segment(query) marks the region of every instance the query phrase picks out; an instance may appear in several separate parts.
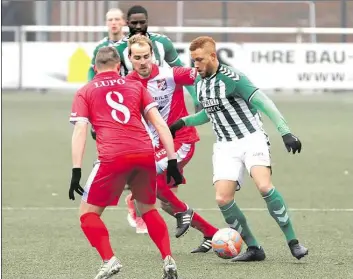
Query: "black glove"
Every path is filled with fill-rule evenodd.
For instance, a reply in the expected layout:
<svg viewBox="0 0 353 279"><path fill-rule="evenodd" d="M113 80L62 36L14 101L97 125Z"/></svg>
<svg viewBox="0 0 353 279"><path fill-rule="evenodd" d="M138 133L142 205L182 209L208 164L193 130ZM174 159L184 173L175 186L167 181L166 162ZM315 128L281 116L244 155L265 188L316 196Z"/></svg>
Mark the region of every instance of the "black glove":
<svg viewBox="0 0 353 279"><path fill-rule="evenodd" d="M286 147L288 152L292 151L293 154L297 153L296 152L300 153L301 151L302 145L299 139L295 136L290 133L283 136L282 137L284 143Z"/></svg>
<svg viewBox="0 0 353 279"><path fill-rule="evenodd" d="M94 129L93 130L93 126L91 129L91 135L94 140L96 140L96 133Z"/></svg>
<svg viewBox="0 0 353 279"><path fill-rule="evenodd" d="M169 126L170 131L173 137L174 139L175 137L175 132L179 130L185 126L185 124L184 120L180 119L178 120Z"/></svg>
<svg viewBox="0 0 353 279"><path fill-rule="evenodd" d="M173 178L175 183L174 186L176 186L182 183L183 179L183 177L179 170L176 159L171 159L173 160L168 160L167 170L166 175L167 173L167 183L169 184L171 180L171 178Z"/></svg>
<svg viewBox="0 0 353 279"><path fill-rule="evenodd" d="M81 197L83 195L84 189L80 186L81 172L81 168L73 168L72 171L72 176L69 191L69 199L74 200L75 200L74 192L78 193Z"/></svg>

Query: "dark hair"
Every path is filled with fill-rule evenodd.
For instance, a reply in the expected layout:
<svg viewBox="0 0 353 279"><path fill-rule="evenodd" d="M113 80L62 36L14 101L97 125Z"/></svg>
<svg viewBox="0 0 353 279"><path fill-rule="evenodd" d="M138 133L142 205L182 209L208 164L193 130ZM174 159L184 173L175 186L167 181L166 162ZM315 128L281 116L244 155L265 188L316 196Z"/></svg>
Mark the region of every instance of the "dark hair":
<svg viewBox="0 0 353 279"><path fill-rule="evenodd" d="M128 18L133 14L137 14L142 13L146 15L146 18L148 18L148 14L146 9L143 7L139 5L136 5L132 7L128 10L127 14L127 18Z"/></svg>

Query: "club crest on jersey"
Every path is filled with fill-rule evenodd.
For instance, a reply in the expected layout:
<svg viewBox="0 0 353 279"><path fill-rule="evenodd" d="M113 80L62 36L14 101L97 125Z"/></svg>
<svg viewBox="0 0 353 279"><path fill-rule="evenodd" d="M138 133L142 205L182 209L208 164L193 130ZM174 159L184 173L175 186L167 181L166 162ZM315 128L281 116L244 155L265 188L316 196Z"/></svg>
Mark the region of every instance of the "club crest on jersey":
<svg viewBox="0 0 353 279"><path fill-rule="evenodd" d="M167 89L167 84L166 79L160 79L162 80L157 80L157 85L158 89L163 91Z"/></svg>

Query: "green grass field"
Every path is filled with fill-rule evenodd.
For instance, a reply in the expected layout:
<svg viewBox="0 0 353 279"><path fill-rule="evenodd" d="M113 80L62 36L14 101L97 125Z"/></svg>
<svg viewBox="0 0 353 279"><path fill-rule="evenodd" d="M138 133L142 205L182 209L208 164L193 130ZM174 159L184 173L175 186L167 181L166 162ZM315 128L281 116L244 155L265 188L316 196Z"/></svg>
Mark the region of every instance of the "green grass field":
<svg viewBox="0 0 353 279"><path fill-rule="evenodd" d="M175 221L165 214L170 231L173 249L181 279L207 279L226 278L261 279L280 278L298 279L305 278L353 278L353 95L300 96L296 95L273 98L286 117L292 130L303 141L303 150L299 156L287 154L280 137L268 120L265 124L271 137L274 169L274 183L286 199L298 237L309 249L309 256L299 261L292 257L279 228L266 210L264 202L249 179L236 198L246 215L254 233L267 253L266 261L258 263L232 264L215 256L212 252L201 255L190 254L190 250L198 245L203 236L193 229L183 238L178 240L173 237ZM71 105L72 95L57 94L13 93L2 92L2 153L2 279L85 279L94 278L100 263L99 255L88 244L80 229L77 209L80 201L71 202L68 198L68 187L71 174L71 154L70 148L72 128L68 122ZM121 206L106 211L103 218L109 228L113 247L125 267L117 278L128 279L153 279L161 277L161 263L159 254L147 235L138 235L127 225L125 205L122 199ZM204 217L219 227L226 227L214 200L211 159L213 135L209 124L199 128L201 139L192 162L185 168L188 185L180 188L180 197L193 207L198 209ZM83 171L84 179L88 176L95 157L94 142L89 138Z"/></svg>

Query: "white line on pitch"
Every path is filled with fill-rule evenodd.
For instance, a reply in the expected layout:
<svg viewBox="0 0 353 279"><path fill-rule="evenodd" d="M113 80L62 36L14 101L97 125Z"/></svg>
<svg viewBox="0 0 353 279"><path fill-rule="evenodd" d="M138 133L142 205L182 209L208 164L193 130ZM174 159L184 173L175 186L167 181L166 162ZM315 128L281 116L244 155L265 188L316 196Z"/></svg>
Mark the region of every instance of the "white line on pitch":
<svg viewBox="0 0 353 279"><path fill-rule="evenodd" d="M78 210L78 207L2 207L2 210L9 211L63 211ZM353 208L289 208L289 211L294 212L349 212L353 212ZM244 211L267 211L267 208L240 208ZM219 211L219 208L194 208L195 211ZM108 207L107 210L120 211L125 211L128 209L125 207Z"/></svg>

